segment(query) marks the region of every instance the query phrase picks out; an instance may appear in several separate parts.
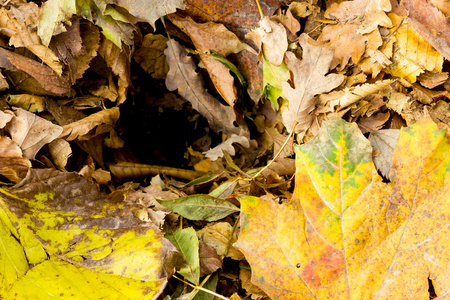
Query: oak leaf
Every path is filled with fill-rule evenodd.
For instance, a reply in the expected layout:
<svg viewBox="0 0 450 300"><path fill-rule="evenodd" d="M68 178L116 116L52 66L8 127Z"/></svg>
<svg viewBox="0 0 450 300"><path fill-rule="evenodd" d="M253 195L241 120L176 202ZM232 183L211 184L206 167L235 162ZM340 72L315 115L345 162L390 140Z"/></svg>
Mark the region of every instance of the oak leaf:
<svg viewBox="0 0 450 300"><path fill-rule="evenodd" d="M295 122L299 122L293 131L299 133L308 129L313 119L313 115L309 114L315 109L315 100L313 96L330 91L340 85L344 81L344 76L339 74L333 74L325 75L329 70L330 65L333 58L333 50L312 39L306 34L302 34L298 40L303 50L303 60L299 61L292 52L287 52L286 55L288 67L294 75L293 82L293 88L289 83L285 82L281 83L284 97L289 101L289 106L283 111L282 116L283 123L288 130L291 131Z"/></svg>
<svg viewBox="0 0 450 300"><path fill-rule="evenodd" d="M450 289L449 270L450 192L448 173L450 169L450 147L447 141L445 131L440 129L429 119L422 119L411 127L402 129L394 151L391 172L392 183L385 184L377 173L372 162L372 149L370 143L358 130L356 124L349 124L342 120L325 121L318 135L309 143L296 147L296 183L292 199L285 204L253 197L241 197L241 232L236 246L243 252L252 268L252 281L273 299L429 299L429 280L433 286L437 296L449 294Z"/></svg>

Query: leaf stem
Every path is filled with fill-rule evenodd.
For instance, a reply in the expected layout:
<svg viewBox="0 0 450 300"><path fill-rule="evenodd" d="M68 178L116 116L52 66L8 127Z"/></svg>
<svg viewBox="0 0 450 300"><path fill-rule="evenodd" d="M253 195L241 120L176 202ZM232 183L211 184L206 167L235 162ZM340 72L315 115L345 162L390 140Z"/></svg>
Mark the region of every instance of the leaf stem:
<svg viewBox="0 0 450 300"><path fill-rule="evenodd" d="M264 171L278 158L285 147L289 141L294 132L294 130L299 122L295 121L290 133L286 139L282 146L272 160L263 168L256 174L251 178L253 179L259 176Z"/></svg>
<svg viewBox="0 0 450 300"><path fill-rule="evenodd" d="M192 287L192 288L200 290L215 296L221 299L227 300L231 300L230 299L214 292L200 286L196 286L187 281L184 280L175 275L172 275L173 277L186 284Z"/></svg>
<svg viewBox="0 0 450 300"><path fill-rule="evenodd" d="M255 0L256 3L261 17L261 21L262 20L264 16L260 5L259 0Z"/></svg>

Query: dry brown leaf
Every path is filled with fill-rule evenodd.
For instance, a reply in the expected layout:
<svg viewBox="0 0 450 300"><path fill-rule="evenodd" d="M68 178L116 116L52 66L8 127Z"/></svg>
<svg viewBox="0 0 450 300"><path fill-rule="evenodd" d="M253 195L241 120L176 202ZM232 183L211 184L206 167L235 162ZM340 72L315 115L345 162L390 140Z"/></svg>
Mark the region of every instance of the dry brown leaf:
<svg viewBox="0 0 450 300"><path fill-rule="evenodd" d="M214 248L210 246L201 240L199 242L199 249L200 271L200 275L201 277L206 275L211 274L216 271L222 267L222 261L216 252Z"/></svg>
<svg viewBox="0 0 450 300"><path fill-rule="evenodd" d="M47 47L42 44L36 30L33 30L38 22L39 6L32 2L31 2L17 6L10 6L10 11L3 7L0 10L0 27L3 28L2 33L10 37L9 43L17 48L21 47L25 47L38 57L53 70L56 74L61 75L62 73L62 65L57 56Z"/></svg>
<svg viewBox="0 0 450 300"><path fill-rule="evenodd" d="M0 67L10 70L14 72L19 70L24 72L36 79L39 83L45 90L54 94L61 95L66 93L70 91L70 87L68 82L63 78L57 75L51 68L40 63L34 60L28 58L19 54L0 48Z"/></svg>
<svg viewBox="0 0 450 300"><path fill-rule="evenodd" d="M8 122L10 122L13 117L13 114L2 112L4 111L0 111L0 128L4 128Z"/></svg>
<svg viewBox="0 0 450 300"><path fill-rule="evenodd" d="M26 175L28 171L32 166L30 161L22 156L22 152L18 145L12 141L9 137L2 136L0 139L0 174L3 176L16 183L21 181Z"/></svg>
<svg viewBox="0 0 450 300"><path fill-rule="evenodd" d="M233 227L229 223L225 222L219 222L215 223L211 223L207 225L203 228L197 231L197 236L207 244L214 248L216 250L217 254L221 256L224 255L238 261L244 258L243 254L232 245L233 243L237 241L237 237L235 231L233 234ZM231 245L227 253L226 251L229 243Z"/></svg>
<svg viewBox="0 0 450 300"><path fill-rule="evenodd" d="M191 57L188 56L186 52L180 44L173 40L169 40L168 47L165 52L170 68L169 72L166 79L166 85L169 90L173 91L177 89L179 94L191 102L193 108L207 119L212 129L217 132L222 131L228 135L239 134L241 130L232 123L236 120L235 113L231 107L223 105L215 98L205 90L200 75L195 71L196 67Z"/></svg>
<svg viewBox="0 0 450 300"><path fill-rule="evenodd" d="M376 151L378 155L374 156L373 160L376 167L381 173L382 175L390 180L390 172L392 163L392 159L395 145L398 139L401 130L395 129L387 129L383 130L375 131L371 132L369 139L372 145L374 151Z"/></svg>
<svg viewBox="0 0 450 300"><path fill-rule="evenodd" d="M113 107L113 108L102 110L80 120L63 126L63 130L59 137L71 141L77 138L81 138L89 133L91 133L88 137L93 137L103 133L108 132L113 128L120 115L119 107ZM94 127L96 132L90 132L94 130Z"/></svg>
<svg viewBox="0 0 450 300"><path fill-rule="evenodd" d="M330 91L340 85L344 81L344 76L339 74L334 74L324 75L329 72L329 67L333 58L333 50L313 40L306 34L302 34L298 40L303 50L303 60L299 61L292 52L287 52L286 55L288 67L294 75L293 82L293 87L287 82L282 83L283 95L289 102L289 106L285 108L282 114L283 123L289 132L291 131L295 122L299 122L293 130L296 133L304 132L311 124L313 117L310 113L315 109L315 103L314 96L323 93Z"/></svg>
<svg viewBox="0 0 450 300"><path fill-rule="evenodd" d="M65 170L65 167L67 163L68 158L72 155L72 150L70 146L69 142L63 139L56 139L47 145L48 147L48 151L51 159L54 165L60 170Z"/></svg>
<svg viewBox="0 0 450 300"><path fill-rule="evenodd" d="M55 53L64 64L68 66L69 78L71 84L75 83L76 78L75 77L78 70L78 65L76 57L82 54L82 41L80 33L80 22L78 19L74 19L70 27L66 28L66 31L52 37L51 41L49 45L50 49Z"/></svg>
<svg viewBox="0 0 450 300"><path fill-rule="evenodd" d="M388 103L386 104L387 108L391 109L398 113L398 114L402 114L403 110L408 109L410 105L409 101L411 97L399 92L392 92L391 94L390 92Z"/></svg>
<svg viewBox="0 0 450 300"><path fill-rule="evenodd" d="M202 153L205 154L205 157L210 159L211 161L215 161L219 158L224 156L223 151L226 151L230 156L234 156L235 154L235 149L233 145L231 144L236 143L237 143L241 145L246 148L250 148L250 144L248 138L243 136L232 135L231 137L217 146L208 150L208 151Z"/></svg>
<svg viewBox="0 0 450 300"><path fill-rule="evenodd" d="M148 73L155 79L161 79L165 78L169 68L167 61L164 54L164 51L167 46L167 40L168 40L165 36L156 34L148 34L144 37L141 48L135 51L134 56L135 61Z"/></svg>
<svg viewBox="0 0 450 300"><path fill-rule="evenodd" d="M331 94L321 95L319 98L323 106L329 105L332 112L338 105L340 110L360 100L385 88L394 82L394 80L390 79L387 80L383 80L372 84L368 83L348 88L346 88L343 90L330 93Z"/></svg>
<svg viewBox="0 0 450 300"><path fill-rule="evenodd" d="M97 56L97 51L99 47L100 43L100 32L98 28L92 24L88 23L83 23L79 26L81 26L81 31L82 43L83 47L82 49L83 53L76 57L77 69L74 76L74 80L77 80L81 78L86 70L90 67L89 64L94 57Z"/></svg>
<svg viewBox="0 0 450 300"><path fill-rule="evenodd" d="M429 89L432 89L444 83L449 77L449 73L447 72L425 72L418 77L418 79L421 85Z"/></svg>
<svg viewBox="0 0 450 300"><path fill-rule="evenodd" d="M239 279L241 282L242 288L246 290L247 294L250 295L251 299L254 300L259 300L268 296L261 289L254 285L251 281L251 271L243 268L240 268L239 275Z"/></svg>
<svg viewBox="0 0 450 300"><path fill-rule="evenodd" d="M413 83L412 86L413 90L411 93L412 96L420 102L424 104L430 104L436 101L434 100L436 99L443 96L448 92L446 91L438 91L427 89L423 87L416 83Z"/></svg>
<svg viewBox="0 0 450 300"><path fill-rule="evenodd" d="M185 32L191 39L196 49L202 53L209 53L211 49L226 57L230 54L239 52L243 50L254 51L251 47L239 40L235 34L230 31L222 24L212 22L202 23L198 23L188 17L184 19L171 18L171 21ZM233 77L227 67L220 62L215 60L208 55L199 54L218 92L229 105L233 106L237 98L237 93Z"/></svg>
<svg viewBox="0 0 450 300"><path fill-rule="evenodd" d="M324 28L318 40L325 42L336 51L335 55L335 59L331 67L332 69L339 64L341 69L343 69L351 57L354 64L358 63L364 54L367 48L373 51L377 50L382 44L381 36L378 30L378 26L391 27L391 22L385 13L391 10L391 5L389 0L370 1L371 0L357 0L352 2L346 1L339 4L333 3L325 13L325 17L333 19L339 19L339 24L335 25L329 25Z"/></svg>
<svg viewBox="0 0 450 300"><path fill-rule="evenodd" d="M48 111L50 112L57 122L59 124L63 126L76 122L85 118L85 115L71 106L62 105L50 99L46 99L46 106ZM101 134L97 136L89 139L90 140L83 141L76 139L75 143L79 146L91 156L95 159L96 162L102 166L104 165L103 160L103 138Z"/></svg>
<svg viewBox="0 0 450 300"><path fill-rule="evenodd" d="M119 105L125 101L127 97L127 93L128 87L130 83L130 47L127 45L123 45L121 49L108 39L102 38L98 52L104 59L106 63L111 69L114 75L118 77L117 87L118 91L117 101L117 105Z"/></svg>
<svg viewBox="0 0 450 300"><path fill-rule="evenodd" d="M6 125L6 129L10 134L13 141L22 149L24 158L33 159L38 151L45 145L56 139L61 133L63 129L59 126L36 115L20 108L16 108L14 112L10 112L13 116L10 122Z"/></svg>
<svg viewBox="0 0 450 300"><path fill-rule="evenodd" d="M376 131L381 129L384 124L388 121L390 116L390 112L388 111L384 113L383 112L379 112L373 115L369 116L367 115L363 117L358 121L358 126L359 124L362 133L364 133Z"/></svg>
<svg viewBox="0 0 450 300"><path fill-rule="evenodd" d="M254 41L261 49L261 51L269 62L275 66L279 66L283 63L284 55L288 47L288 41L287 37L286 30L283 25L265 16L259 23L259 27L248 33L245 37Z"/></svg>
<svg viewBox="0 0 450 300"><path fill-rule="evenodd" d="M3 91L9 88L9 85L4 76L0 73L0 91Z"/></svg>
<svg viewBox="0 0 450 300"><path fill-rule="evenodd" d="M272 19L281 24L288 29L290 33L289 38L290 39L292 38L290 37L296 38L296 33L300 31L301 27L300 23L298 21L293 15L291 9L288 10L283 14L281 9L277 10L277 14L272 17ZM293 6L291 2L290 7Z"/></svg>
<svg viewBox="0 0 450 300"><path fill-rule="evenodd" d="M344 1L339 4L333 3L325 13L325 17L333 19L338 19L342 22L356 23L359 24L357 32L360 34L364 34L372 32L380 26L390 28L392 24L386 13L391 10L391 4L389 0L381 0L377 1L367 0L356 0L354 1Z"/></svg>

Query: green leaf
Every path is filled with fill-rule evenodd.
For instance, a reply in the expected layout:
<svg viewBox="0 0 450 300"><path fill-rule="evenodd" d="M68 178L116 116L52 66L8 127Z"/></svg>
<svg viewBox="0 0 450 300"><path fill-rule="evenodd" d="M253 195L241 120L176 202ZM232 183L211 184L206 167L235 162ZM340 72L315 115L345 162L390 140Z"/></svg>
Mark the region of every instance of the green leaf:
<svg viewBox="0 0 450 300"><path fill-rule="evenodd" d="M188 219L193 220L202 220L212 222L223 218L235 212L239 212L239 208L227 201L223 200L207 195L202 194L193 195L179 198L174 200L157 200L160 204L171 209L175 212Z"/></svg>
<svg viewBox="0 0 450 300"><path fill-rule="evenodd" d="M175 246L182 255L185 261L178 272L188 280L196 285L200 284L199 283L200 274L199 251L199 242L194 229L192 228L187 228L183 229L179 229L172 234L174 235L166 235L166 238L170 240Z"/></svg>
<svg viewBox="0 0 450 300"><path fill-rule="evenodd" d="M284 98L282 90L281 83L290 80L290 75L289 70L284 62L279 66L272 65L263 55L263 72L264 76L263 79L264 93L267 98L271 102L273 107L277 110L279 109L278 98Z"/></svg>

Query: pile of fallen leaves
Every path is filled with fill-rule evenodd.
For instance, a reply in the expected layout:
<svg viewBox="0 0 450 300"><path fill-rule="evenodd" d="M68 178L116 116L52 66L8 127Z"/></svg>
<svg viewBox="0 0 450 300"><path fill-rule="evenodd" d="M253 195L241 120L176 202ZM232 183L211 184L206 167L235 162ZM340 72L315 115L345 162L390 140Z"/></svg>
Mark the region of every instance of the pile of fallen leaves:
<svg viewBox="0 0 450 300"><path fill-rule="evenodd" d="M450 125L450 7L445 0L266 1L244 0L226 2L214 0L132 1L0 0L0 172L1 178L0 199L0 295L2 299L48 299L54 297L81 299L416 299L444 298L450 294L450 148L446 131Z"/></svg>

